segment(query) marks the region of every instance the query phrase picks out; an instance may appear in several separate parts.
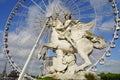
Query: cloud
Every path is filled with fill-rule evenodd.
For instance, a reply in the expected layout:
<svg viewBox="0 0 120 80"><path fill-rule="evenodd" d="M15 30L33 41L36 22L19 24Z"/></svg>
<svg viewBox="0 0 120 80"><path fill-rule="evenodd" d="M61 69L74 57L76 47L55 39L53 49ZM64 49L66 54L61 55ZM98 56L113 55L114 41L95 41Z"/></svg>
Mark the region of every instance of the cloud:
<svg viewBox="0 0 120 80"><path fill-rule="evenodd" d="M17 65L22 69L23 65L24 65L31 50L33 46L34 45L39 33L40 33L41 29L42 28L44 23L45 23L45 19L44 16L46 15L41 14L36 6L30 6L28 12L26 19L23 21L24 23L18 26L13 30L9 31L8 42L9 46L10 54ZM31 61L37 61L37 63L40 63L40 61L35 57L37 57L38 49L40 45L38 45L38 48L37 46L36 50L33 55ZM32 64L32 65L30 64L29 63L29 67L31 66L34 65L37 66L37 68L36 68L32 67L32 71L33 70L38 69L36 70L40 69L38 68L41 65L39 64L40 65L33 63ZM27 71L29 74L30 69L31 69L30 67L29 70ZM41 43L43 42L45 41L41 41ZM44 33L47 33L47 29L46 32ZM41 39L44 40L46 39Z"/></svg>
<svg viewBox="0 0 120 80"><path fill-rule="evenodd" d="M114 24L114 20L113 19L109 19L111 20L108 20L102 23L101 27L97 28L103 31L113 31Z"/></svg>
<svg viewBox="0 0 120 80"><path fill-rule="evenodd" d="M106 1L107 2L109 1L104 0L97 0L99 1L94 0L90 0L91 5L96 7L100 7L104 5Z"/></svg>
<svg viewBox="0 0 120 80"><path fill-rule="evenodd" d="M120 63L118 60L114 60L110 59L112 60L105 60L105 64L103 66L99 65L98 73L99 71L99 73L103 72L108 73L108 72L115 73L120 73L120 67L119 69Z"/></svg>
<svg viewBox="0 0 120 80"><path fill-rule="evenodd" d="M67 9L65 9L67 8L63 6L60 1L56 1L56 0L54 1L50 4L47 6L47 10L46 14L41 13L37 7L35 6L30 6L29 9L27 18L24 21L24 23L27 23L23 25L25 25L24 27L22 24L18 26L15 30L16 31L13 31L9 32L9 46L10 44L9 48L11 52L12 50L12 54L14 54L14 56L21 56L28 55L38 36L38 35L40 32L46 21L45 22L46 18L46 15L55 15L55 13L57 13L61 11L61 8L65 13ZM48 33L47 28L45 33L44 31L44 36L48 36L46 34ZM63 13L59 14L62 15L63 15ZM44 42L42 39L41 40Z"/></svg>
<svg viewBox="0 0 120 80"><path fill-rule="evenodd" d="M91 7L92 6L93 6L97 14L101 14L108 11L111 12L112 10L111 5L108 4L110 3L106 0L97 0L99 1L94 0L90 0Z"/></svg>
<svg viewBox="0 0 120 80"><path fill-rule="evenodd" d="M0 53L0 60L4 59L5 56L4 55L1 51Z"/></svg>
<svg viewBox="0 0 120 80"><path fill-rule="evenodd" d="M20 56L23 56L28 55L33 46L34 45L40 31L41 31L41 27L42 28L45 21L44 17L43 19L43 14L40 14L40 13L37 7L33 6L30 6L29 9L28 14L26 15L28 15L26 19L25 18L24 22L26 26L24 26L21 28L22 25L20 25L14 30L16 31L13 31L9 32L9 38L8 36L9 40L9 48L11 52L12 50L12 54ZM39 20L42 16L42 21L39 21ZM36 23L37 22L39 23Z"/></svg>
<svg viewBox="0 0 120 80"><path fill-rule="evenodd" d="M105 63L104 67L105 66L112 66L117 64L120 65L120 62L116 60L106 60Z"/></svg>
<svg viewBox="0 0 120 80"><path fill-rule="evenodd" d="M105 39L108 40L108 41L112 39L109 39L111 36L112 35L111 32L113 32L114 24L115 23L114 20L113 11L107 0L97 0L99 1L94 0L90 0L91 4L94 8L94 9L96 12L96 19L95 17L96 23L95 32L96 34L104 36L104 37L108 39ZM109 60L105 59L105 64L101 66L101 65L98 64L97 67L98 65L98 72L109 72L120 73L120 69L119 68L120 64L119 60ZM102 51L94 51L96 52L91 55L94 57L96 58L94 59L99 59L99 57L103 55L104 51L104 50ZM92 59L90 59L94 61L93 62L96 60ZM99 32L100 30L100 34Z"/></svg>
<svg viewBox="0 0 120 80"><path fill-rule="evenodd" d="M97 0L99 1L94 0L90 0L91 6L93 6L95 14L95 17L96 23L95 27L93 31L96 31L98 29L102 31L111 31L113 26L114 26L114 18L112 14L113 14L113 10L112 10L111 6L107 0Z"/></svg>

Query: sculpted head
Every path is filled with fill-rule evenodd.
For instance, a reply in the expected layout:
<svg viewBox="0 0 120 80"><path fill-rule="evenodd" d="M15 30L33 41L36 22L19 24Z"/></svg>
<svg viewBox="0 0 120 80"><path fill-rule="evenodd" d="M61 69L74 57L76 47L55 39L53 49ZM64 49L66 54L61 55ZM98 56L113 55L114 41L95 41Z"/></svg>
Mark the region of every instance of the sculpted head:
<svg viewBox="0 0 120 80"><path fill-rule="evenodd" d="M55 27L56 25L55 21L53 20L54 21L49 21L45 24L50 27Z"/></svg>
<svg viewBox="0 0 120 80"><path fill-rule="evenodd" d="M67 20L71 19L72 15L71 17L71 13L67 13L66 15L65 13L65 19Z"/></svg>
<svg viewBox="0 0 120 80"><path fill-rule="evenodd" d="M54 19L52 18L51 20L50 18L46 24L47 26L52 27L56 27L58 25L62 24L60 20L58 19Z"/></svg>

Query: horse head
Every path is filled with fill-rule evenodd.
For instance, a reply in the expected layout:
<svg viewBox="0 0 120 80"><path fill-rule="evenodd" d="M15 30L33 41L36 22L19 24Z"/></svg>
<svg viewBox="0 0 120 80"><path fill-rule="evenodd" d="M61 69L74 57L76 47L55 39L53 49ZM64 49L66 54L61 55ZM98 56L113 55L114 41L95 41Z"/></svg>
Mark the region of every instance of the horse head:
<svg viewBox="0 0 120 80"><path fill-rule="evenodd" d="M90 41L92 41L95 48L102 49L106 47L106 43L103 37L99 36L94 36L92 40Z"/></svg>
<svg viewBox="0 0 120 80"><path fill-rule="evenodd" d="M49 21L45 24L49 27L52 27L59 28L63 26L63 23L58 19L52 19L48 20Z"/></svg>
<svg viewBox="0 0 120 80"><path fill-rule="evenodd" d="M54 25L54 20L52 16L51 16L47 18L49 19L48 20L46 24L48 27L53 27Z"/></svg>
<svg viewBox="0 0 120 80"><path fill-rule="evenodd" d="M56 20L52 19L49 19L47 23L45 24L50 27L54 27L58 25L57 24Z"/></svg>

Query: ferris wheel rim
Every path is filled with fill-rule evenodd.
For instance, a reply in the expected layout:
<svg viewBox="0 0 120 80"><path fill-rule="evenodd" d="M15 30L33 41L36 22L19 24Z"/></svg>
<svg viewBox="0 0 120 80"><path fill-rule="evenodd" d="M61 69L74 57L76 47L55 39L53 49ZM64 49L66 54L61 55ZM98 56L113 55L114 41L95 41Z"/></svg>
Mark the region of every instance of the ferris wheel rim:
<svg viewBox="0 0 120 80"><path fill-rule="evenodd" d="M8 60L11 60L9 61L12 67L16 69L14 70L17 70L20 74L21 70L15 62L14 64L14 61L9 54L8 50L6 49L5 49L5 53L8 58ZM9 20L10 15L11 17L11 14L14 15L13 11L14 13L14 8L20 3L18 2L24 1L26 0L19 0L16 5L15 5L10 13L10 14L8 18L6 22L4 34L4 40L7 38L5 36L9 27L6 27L10 24L8 22L12 20ZM89 68L87 69L88 71L92 69L92 67L96 66L99 62L101 60L99 60ZM106 53L109 49L109 52L111 48L110 45L106 51L105 51L103 55L100 59L104 58L106 54ZM115 20L117 20L114 22L118 22L117 17L119 19L118 13L117 12L117 16ZM111 41L111 42L115 42L115 38L113 37ZM115 9L118 10L117 7L117 5L115 5ZM115 31L117 31L117 33L119 29L115 28ZM115 4L115 0L113 0L113 4ZM117 25L115 26L118 26L118 23L116 23ZM6 45L4 45L4 47L8 46ZM3 43L6 44L7 44L7 42ZM30 0L32 1L34 0ZM42 1L43 1L44 0L42 0ZM20 4L20 6L21 6L21 5ZM114 31L114 33L115 33L115 32Z"/></svg>
<svg viewBox="0 0 120 80"><path fill-rule="evenodd" d="M4 34L4 52L7 58L10 65L13 69L13 70L17 72L18 75L21 71L20 67L18 67L18 66L14 61L9 53L8 44L8 33L10 25L14 15L15 15L15 13L20 6L23 1L24 3L24 0L18 0L18 1L11 11L8 17L5 25ZM23 75L27 77L29 77L27 78L34 79L32 77L27 74Z"/></svg>

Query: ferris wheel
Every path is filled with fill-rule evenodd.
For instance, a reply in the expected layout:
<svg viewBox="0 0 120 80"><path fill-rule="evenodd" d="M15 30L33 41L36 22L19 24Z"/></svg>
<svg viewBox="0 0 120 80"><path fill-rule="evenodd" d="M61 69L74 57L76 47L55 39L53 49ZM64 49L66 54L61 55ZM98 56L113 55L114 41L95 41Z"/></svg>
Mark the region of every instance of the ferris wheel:
<svg viewBox="0 0 120 80"><path fill-rule="evenodd" d="M25 73L24 77L29 77L27 78L34 79L29 75L43 75L47 74L46 68L46 64L51 62L44 60L40 60L37 58L37 54L40 47L43 43L45 43L49 42L50 35L51 33L49 28L45 27L48 17L53 16L57 13L59 13L61 20L64 20L64 14L68 13L69 12L72 14L72 18L84 22L94 21L96 23L95 24L94 28L90 31L97 35L104 36L107 43L107 47L105 49L101 50L97 50L95 49L90 57L91 62L92 60L92 65L85 70L90 71L97 71L97 65L99 64L103 65L105 60L105 57L108 57L112 54L110 53L112 48L115 48L115 42L118 38L118 32L120 29L120 21L118 8L117 6L120 2L116 0L98 0L98 3L94 0L18 0L18 1L14 7L11 11L7 20L6 23L4 31L4 52L12 68L19 74L24 70L22 70L26 64L27 69ZM111 24L112 28L106 27L108 28L113 32L111 33L102 30L106 30L102 23L103 22L105 23L109 21L110 18L113 22L113 24ZM48 50L48 53L46 57L50 57L55 55L52 50ZM82 62L80 58L79 58L77 62L79 66ZM103 34L107 34L108 36L107 37ZM29 63L25 64L27 60ZM29 55L30 59L27 59Z"/></svg>

